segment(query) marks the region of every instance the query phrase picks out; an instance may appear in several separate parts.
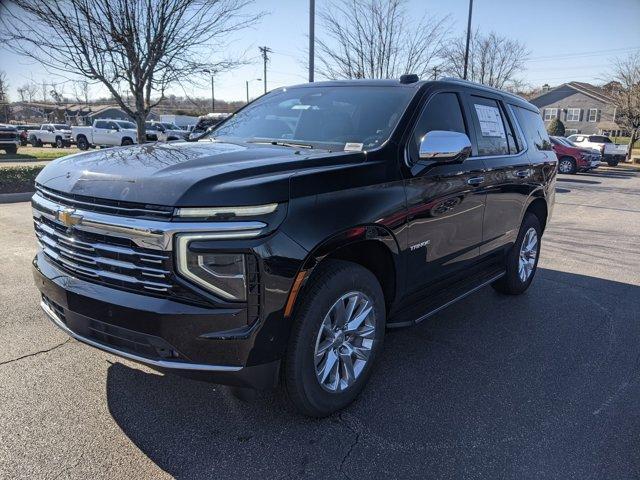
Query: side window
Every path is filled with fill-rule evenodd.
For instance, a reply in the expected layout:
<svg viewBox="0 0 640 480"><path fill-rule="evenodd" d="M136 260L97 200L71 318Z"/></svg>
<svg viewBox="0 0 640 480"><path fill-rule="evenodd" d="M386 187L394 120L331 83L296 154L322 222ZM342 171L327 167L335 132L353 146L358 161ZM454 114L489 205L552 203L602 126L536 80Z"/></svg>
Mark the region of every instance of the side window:
<svg viewBox="0 0 640 480"><path fill-rule="evenodd" d="M539 113L528 110L520 107L516 107L517 115L518 119L524 130L525 135L529 144L542 151L552 150L552 146L543 122L542 118Z"/></svg>
<svg viewBox="0 0 640 480"><path fill-rule="evenodd" d="M104 121L97 121L95 125L95 128L102 129L107 129L108 127L108 122Z"/></svg>
<svg viewBox="0 0 640 480"><path fill-rule="evenodd" d="M509 143L512 143L513 153L515 153L515 144L512 132L510 141L507 136L507 132L508 124L506 124L504 116L496 100L494 100L475 96L471 96L471 116L475 125L477 146L479 156L485 156L508 155L510 151L510 147Z"/></svg>
<svg viewBox="0 0 640 480"><path fill-rule="evenodd" d="M418 154L420 142L426 133L436 130L460 132L467 134L463 116L457 94L453 93L438 93L431 99L423 109L417 122L412 136L409 142L409 153L411 161L416 163L419 159Z"/></svg>

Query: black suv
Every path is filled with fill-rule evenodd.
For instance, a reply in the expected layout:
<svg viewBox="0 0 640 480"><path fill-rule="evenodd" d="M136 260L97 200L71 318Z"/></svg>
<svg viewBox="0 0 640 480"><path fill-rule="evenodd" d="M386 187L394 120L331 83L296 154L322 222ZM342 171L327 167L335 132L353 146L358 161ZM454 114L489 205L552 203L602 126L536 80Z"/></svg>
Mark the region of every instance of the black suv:
<svg viewBox="0 0 640 480"><path fill-rule="evenodd" d="M84 343L152 367L234 386L238 389L272 387L281 380L295 405L307 415L324 416L349 404L363 388L382 349L385 328L415 325L453 302L488 284L504 294L520 294L528 288L535 274L542 235L552 211L557 161L537 108L516 96L460 80L422 82L408 75L398 81L340 81L281 88L264 95L227 119L200 141L134 146L76 154L52 162L39 174L32 203L36 234L41 248L33 261L35 281L42 294L42 307L58 327Z"/></svg>

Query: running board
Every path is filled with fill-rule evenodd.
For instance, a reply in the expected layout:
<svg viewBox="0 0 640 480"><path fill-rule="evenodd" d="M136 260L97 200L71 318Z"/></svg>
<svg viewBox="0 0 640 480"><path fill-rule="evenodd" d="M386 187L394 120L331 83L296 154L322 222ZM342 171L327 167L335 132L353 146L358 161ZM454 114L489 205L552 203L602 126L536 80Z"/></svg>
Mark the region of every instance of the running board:
<svg viewBox="0 0 640 480"><path fill-rule="evenodd" d="M392 322L387 324L387 328L398 328L416 325L448 307L496 281L504 276L506 272L503 271L498 274L494 275L466 291L460 294L448 301L428 311L416 319L402 322Z"/></svg>

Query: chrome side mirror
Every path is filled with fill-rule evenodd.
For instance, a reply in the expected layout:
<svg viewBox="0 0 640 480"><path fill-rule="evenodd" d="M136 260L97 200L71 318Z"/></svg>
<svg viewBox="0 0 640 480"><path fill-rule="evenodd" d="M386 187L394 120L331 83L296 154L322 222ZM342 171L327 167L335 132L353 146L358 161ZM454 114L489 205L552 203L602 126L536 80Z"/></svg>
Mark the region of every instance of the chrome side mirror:
<svg viewBox="0 0 640 480"><path fill-rule="evenodd" d="M426 160L438 162L461 162L467 159L471 155L472 150L470 141L466 134L458 132L434 130L427 133L421 140L419 150L419 156L420 160Z"/></svg>

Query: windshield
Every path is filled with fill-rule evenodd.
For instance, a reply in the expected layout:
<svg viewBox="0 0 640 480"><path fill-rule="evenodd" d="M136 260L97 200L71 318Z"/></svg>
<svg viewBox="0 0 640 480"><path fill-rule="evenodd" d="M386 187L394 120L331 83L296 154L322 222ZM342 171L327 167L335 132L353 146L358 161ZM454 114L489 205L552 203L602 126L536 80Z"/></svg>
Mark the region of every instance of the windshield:
<svg viewBox="0 0 640 480"><path fill-rule="evenodd" d="M116 121L117 125L121 128L130 129L136 129L136 125L132 122L126 121Z"/></svg>
<svg viewBox="0 0 640 480"><path fill-rule="evenodd" d="M70 126L63 124L54 124L53 126L55 130L70 130Z"/></svg>
<svg viewBox="0 0 640 480"><path fill-rule="evenodd" d="M164 123L163 121L162 125L167 129L174 130L180 130L180 128L174 124L170 123Z"/></svg>
<svg viewBox="0 0 640 480"><path fill-rule="evenodd" d="M244 141L264 141L311 145L318 144L326 147L343 149L349 144L348 148L355 150L374 147L383 143L389 136L401 117L415 90L395 87L355 86L323 86L287 89L280 89L257 100L212 130L211 135L218 139L238 139Z"/></svg>

